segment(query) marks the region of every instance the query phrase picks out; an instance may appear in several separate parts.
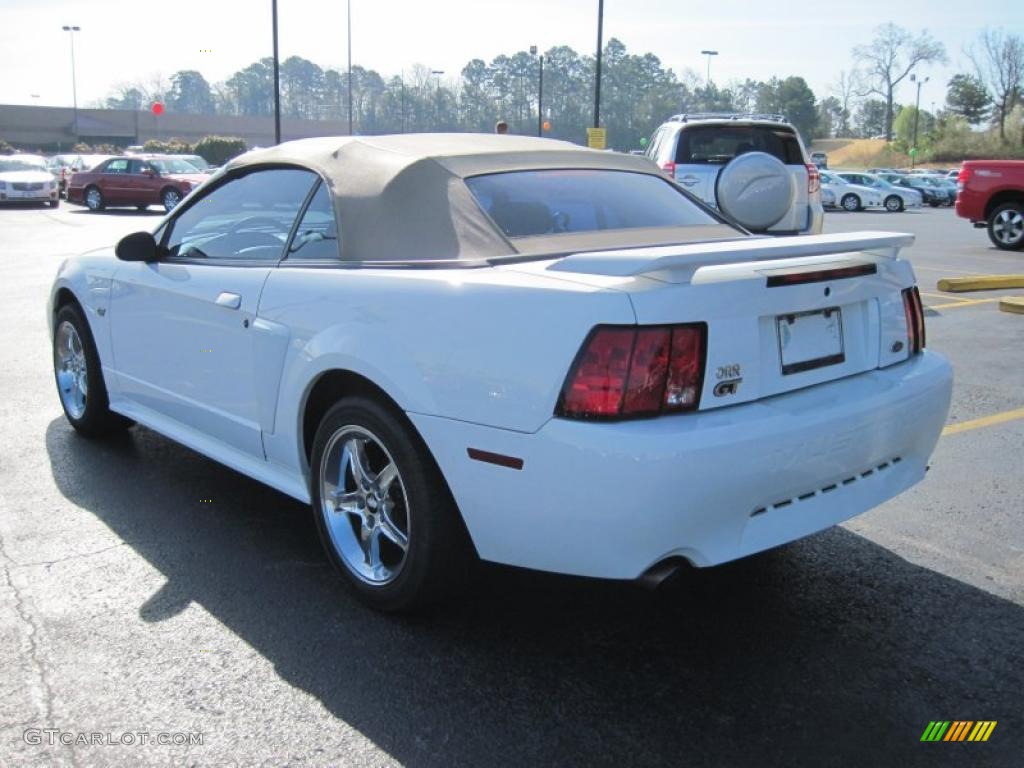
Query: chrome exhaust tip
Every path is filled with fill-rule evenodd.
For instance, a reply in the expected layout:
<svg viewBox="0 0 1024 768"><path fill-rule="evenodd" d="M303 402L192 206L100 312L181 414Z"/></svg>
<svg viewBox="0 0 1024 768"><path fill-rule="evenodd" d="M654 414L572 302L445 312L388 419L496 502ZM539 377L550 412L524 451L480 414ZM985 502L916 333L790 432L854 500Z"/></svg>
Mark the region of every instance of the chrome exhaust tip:
<svg viewBox="0 0 1024 768"><path fill-rule="evenodd" d="M643 588L653 591L678 574L681 570L690 564L684 558L669 558L654 565L642 574L636 581Z"/></svg>

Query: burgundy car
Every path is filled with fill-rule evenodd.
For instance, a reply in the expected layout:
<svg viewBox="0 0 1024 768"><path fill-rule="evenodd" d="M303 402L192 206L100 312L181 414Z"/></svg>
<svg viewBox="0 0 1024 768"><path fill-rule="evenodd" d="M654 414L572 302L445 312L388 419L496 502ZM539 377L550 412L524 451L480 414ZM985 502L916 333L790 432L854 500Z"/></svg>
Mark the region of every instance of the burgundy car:
<svg viewBox="0 0 1024 768"><path fill-rule="evenodd" d="M69 202L83 204L95 212L110 206L134 206L143 211L151 204L160 204L169 212L195 187L210 178L181 158L165 156L112 157L91 170L73 173L67 187L67 198Z"/></svg>

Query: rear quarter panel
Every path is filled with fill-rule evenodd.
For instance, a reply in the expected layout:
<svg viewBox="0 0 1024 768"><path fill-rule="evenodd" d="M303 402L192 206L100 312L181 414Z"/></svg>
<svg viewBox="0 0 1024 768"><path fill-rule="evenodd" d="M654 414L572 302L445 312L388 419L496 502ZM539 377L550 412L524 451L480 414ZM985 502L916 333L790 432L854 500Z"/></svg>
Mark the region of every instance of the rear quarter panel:
<svg viewBox="0 0 1024 768"><path fill-rule="evenodd" d="M281 374L274 438L268 446L268 457L287 466L302 467L300 439L303 406L311 386L325 371L342 370L356 372L380 386L404 411L453 419L522 432L534 432L551 418L565 377L587 333L598 323L635 323L635 315L626 293L562 279L517 273L497 268L465 269L363 269L291 267L273 271L260 298L259 317L287 328L290 336Z"/></svg>

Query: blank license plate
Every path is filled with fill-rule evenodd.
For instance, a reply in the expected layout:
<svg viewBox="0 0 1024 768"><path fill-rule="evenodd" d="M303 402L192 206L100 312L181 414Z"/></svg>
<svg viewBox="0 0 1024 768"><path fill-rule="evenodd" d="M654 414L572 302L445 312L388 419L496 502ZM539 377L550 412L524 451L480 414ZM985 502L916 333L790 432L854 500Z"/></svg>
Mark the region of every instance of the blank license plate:
<svg viewBox="0 0 1024 768"><path fill-rule="evenodd" d="M844 352L841 311L838 307L823 310L778 316L776 320L782 373L788 375L844 362L845 358Z"/></svg>

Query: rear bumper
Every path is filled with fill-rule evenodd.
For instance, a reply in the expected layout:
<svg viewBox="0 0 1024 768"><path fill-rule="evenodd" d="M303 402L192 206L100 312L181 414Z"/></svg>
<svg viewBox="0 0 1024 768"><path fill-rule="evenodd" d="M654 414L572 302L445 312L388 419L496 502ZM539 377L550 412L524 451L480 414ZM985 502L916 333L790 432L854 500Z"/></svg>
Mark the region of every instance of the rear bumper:
<svg viewBox="0 0 1024 768"><path fill-rule="evenodd" d="M823 229L824 215L824 209L821 203L815 204L811 203L808 207L808 225L802 234L821 234Z"/></svg>
<svg viewBox="0 0 1024 768"><path fill-rule="evenodd" d="M979 201L975 195L969 195L963 192L957 198L954 205L956 214L960 217L967 219L973 222L981 222L986 220L983 204L979 204Z"/></svg>
<svg viewBox="0 0 1024 768"><path fill-rule="evenodd" d="M722 563L815 533L873 508L920 481L947 417L952 385L952 370L943 358L927 352L906 363L749 404L692 414L618 423L590 423L553 418L535 434L525 434L417 414L408 414L431 448L453 492L478 551L484 559L529 568L588 576L633 579L666 557L682 556L700 567ZM524 459L520 470L468 459L467 447Z"/></svg>

